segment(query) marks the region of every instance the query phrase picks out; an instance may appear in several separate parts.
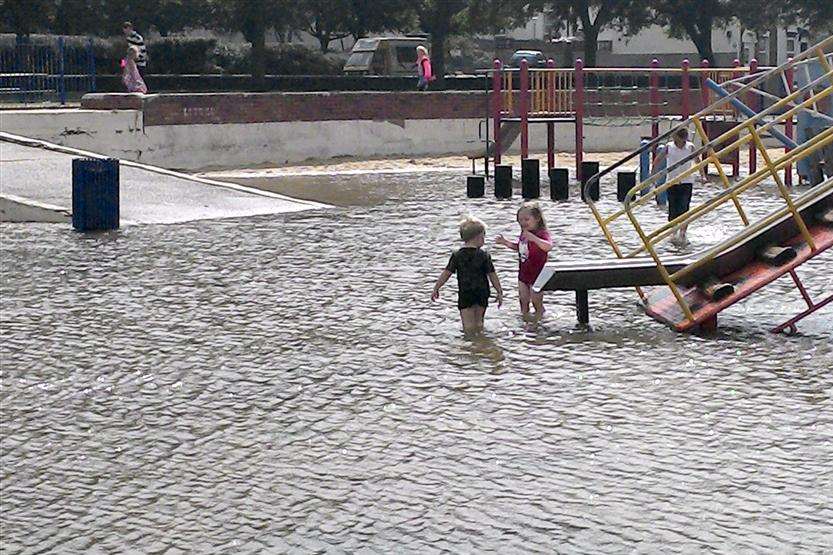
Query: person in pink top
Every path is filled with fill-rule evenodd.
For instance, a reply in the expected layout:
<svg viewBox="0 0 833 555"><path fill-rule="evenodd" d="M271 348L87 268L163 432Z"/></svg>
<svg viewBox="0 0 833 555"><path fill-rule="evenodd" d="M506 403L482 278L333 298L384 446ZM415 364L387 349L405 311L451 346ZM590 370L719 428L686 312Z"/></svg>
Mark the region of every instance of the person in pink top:
<svg viewBox="0 0 833 555"><path fill-rule="evenodd" d="M419 77L418 86L418 90L423 91L427 90L430 81L434 80L431 63L427 49L421 45L416 47L417 55L417 68Z"/></svg>
<svg viewBox="0 0 833 555"><path fill-rule="evenodd" d="M124 62L122 80L126 88L129 93L138 93L147 94L147 87L140 73L136 62L140 53L139 48L131 45L128 49L127 56Z"/></svg>
<svg viewBox="0 0 833 555"><path fill-rule="evenodd" d="M521 233L517 242L512 242L499 235L495 242L518 252L519 258L519 273L518 277L519 297L521 312L525 318L530 314L530 301L534 307L537 318L543 316L544 311L543 300L543 293L533 291L532 286L546 263L548 258L548 254L553 247L550 235L547 229L543 214L537 202L525 202L517 212L517 220L521 228Z"/></svg>

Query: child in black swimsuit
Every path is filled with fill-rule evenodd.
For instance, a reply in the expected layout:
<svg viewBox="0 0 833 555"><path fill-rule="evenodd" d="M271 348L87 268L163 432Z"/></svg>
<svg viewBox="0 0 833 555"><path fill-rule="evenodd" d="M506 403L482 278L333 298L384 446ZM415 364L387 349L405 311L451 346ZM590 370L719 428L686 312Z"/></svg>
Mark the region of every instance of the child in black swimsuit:
<svg viewBox="0 0 833 555"><path fill-rule="evenodd" d="M447 265L436 282L431 297L435 302L439 297L439 291L453 273L457 273L458 283L458 304L464 331L478 331L483 328L484 318L490 294L489 281L495 287L498 306L502 305L503 292L489 253L482 249L485 241L485 225L479 219L470 217L460 223L459 230L464 246L453 253Z"/></svg>

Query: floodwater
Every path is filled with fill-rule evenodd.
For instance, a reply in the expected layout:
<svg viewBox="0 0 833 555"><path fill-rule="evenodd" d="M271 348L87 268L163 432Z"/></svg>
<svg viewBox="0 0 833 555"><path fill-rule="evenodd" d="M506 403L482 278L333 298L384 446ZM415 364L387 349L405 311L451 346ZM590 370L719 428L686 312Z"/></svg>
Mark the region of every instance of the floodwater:
<svg viewBox="0 0 833 555"><path fill-rule="evenodd" d="M453 279L436 305L428 300L433 283L456 244L456 220L468 211L487 221L490 241L498 233L515 234L515 202L465 199L462 174L317 177L309 186L323 191L346 187L356 192L348 206L307 213L162 226L133 226L111 234L81 235L59 225L2 225L2 232L2 455L2 544L4 552L338 552L819 553L833 552L833 314L829 308L801 323L799 336L775 336L766 331L804 307L790 280L782 279L720 316L721 330L710 338L676 334L643 315L631 290L591 292L591 330L576 327L570 294L547 294L548 317L539 324L524 323L518 316L514 253L491 249L508 297L504 308L489 307L484 337L466 338L460 330ZM609 256L610 252L581 202L543 203L559 258ZM689 231L695 250L717 240L738 218L726 210ZM830 253L803 266L799 272L813 295L833 289ZM772 187L754 193L753 212L776 206ZM658 223L663 214L649 206L646 219Z"/></svg>

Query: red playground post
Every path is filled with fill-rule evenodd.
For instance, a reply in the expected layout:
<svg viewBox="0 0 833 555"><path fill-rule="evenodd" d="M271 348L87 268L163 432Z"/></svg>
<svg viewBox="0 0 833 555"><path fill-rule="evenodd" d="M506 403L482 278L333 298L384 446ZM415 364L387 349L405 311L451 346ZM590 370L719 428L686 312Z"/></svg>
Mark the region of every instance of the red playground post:
<svg viewBox="0 0 833 555"><path fill-rule="evenodd" d="M784 74L787 88L786 93L788 95L794 91L793 81L794 77L793 68L792 66L785 70ZM784 182L787 187L792 186L792 167L790 163L784 167ZM793 118L789 117L785 122L785 134L788 138L793 139ZM785 147L785 152L789 152L791 150L789 147ZM788 58L788 62L792 62L792 58Z"/></svg>
<svg viewBox="0 0 833 555"><path fill-rule="evenodd" d="M705 107L709 106L710 102L709 90L706 85L706 81L709 77L708 71L702 71L700 78L701 100L702 105L700 109L704 109ZM704 70L709 70L710 65L708 60L705 59L701 61L701 68Z"/></svg>
<svg viewBox="0 0 833 555"><path fill-rule="evenodd" d="M575 60L574 85L575 95L574 102L575 124L575 149L576 171L576 179L581 181L581 166L583 159L583 132L584 100L583 62L580 58Z"/></svg>
<svg viewBox="0 0 833 555"><path fill-rule="evenodd" d="M651 69L649 79L649 101L652 120L652 125L651 138L656 139L659 135L659 76L658 71L659 63L658 59L653 58L650 65Z"/></svg>
<svg viewBox="0 0 833 555"><path fill-rule="evenodd" d="M755 142L750 141L749 146L749 173L751 174L756 172L757 162L757 154ZM747 104L752 110L756 110L756 96L750 91L747 95ZM749 61L749 75L758 72L758 61L754 58Z"/></svg>
<svg viewBox="0 0 833 555"><path fill-rule="evenodd" d="M732 174L733 178L737 178L739 176L740 166L740 154L738 151L737 155L732 158ZM737 68L741 67L740 66L740 62L736 57L733 61L733 70L731 76L732 80L739 78L741 74Z"/></svg>
<svg viewBox="0 0 833 555"><path fill-rule="evenodd" d="M547 124L547 166L548 170L555 168L555 123L550 120ZM548 70L546 79L547 95L547 105L550 111L555 112L555 76L553 72ZM555 68L555 62L551 59L547 59L547 68L551 70Z"/></svg>
<svg viewBox="0 0 833 555"><path fill-rule="evenodd" d="M528 158L529 151L528 141L529 125L528 127L529 111L529 75L528 60L522 59L520 65L520 95L519 104L521 123L521 158L524 159Z"/></svg>
<svg viewBox="0 0 833 555"><path fill-rule="evenodd" d="M502 80L503 82L502 64L500 60L495 59L493 64L494 70L493 74L492 89L493 103L492 101L493 119L494 143L494 164L497 165L501 164L501 122L503 107ZM487 154L488 152L488 144L487 146Z"/></svg>
<svg viewBox="0 0 833 555"><path fill-rule="evenodd" d="M687 120L691 114L690 109L690 87L689 74L690 62L687 58L682 61L681 88L682 99L681 100L681 112L682 120Z"/></svg>

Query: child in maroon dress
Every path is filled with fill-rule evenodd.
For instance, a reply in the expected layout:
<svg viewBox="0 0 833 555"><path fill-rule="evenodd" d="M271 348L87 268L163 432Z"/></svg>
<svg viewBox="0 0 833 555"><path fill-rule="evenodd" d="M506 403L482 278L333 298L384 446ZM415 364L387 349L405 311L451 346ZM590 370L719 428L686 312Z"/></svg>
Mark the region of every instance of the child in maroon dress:
<svg viewBox="0 0 833 555"><path fill-rule="evenodd" d="M531 301L537 317L541 317L544 313L543 298L543 293L533 291L532 286L546 263L548 255L553 245L541 210L538 204L534 202L527 202L522 205L517 213L517 220L521 228L521 233L517 243L509 241L500 234L496 240L496 244L502 245L518 252L519 258L519 297L521 312L524 317L528 316L530 311L529 306Z"/></svg>

